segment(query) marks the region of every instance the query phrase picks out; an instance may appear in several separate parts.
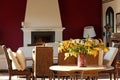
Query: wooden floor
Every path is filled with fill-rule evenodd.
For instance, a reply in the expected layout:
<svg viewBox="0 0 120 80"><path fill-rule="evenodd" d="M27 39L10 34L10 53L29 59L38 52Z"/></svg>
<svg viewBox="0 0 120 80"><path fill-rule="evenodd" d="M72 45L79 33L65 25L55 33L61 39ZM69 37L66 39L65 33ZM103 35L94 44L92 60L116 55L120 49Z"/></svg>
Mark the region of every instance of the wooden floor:
<svg viewBox="0 0 120 80"><path fill-rule="evenodd" d="M8 73L0 73L0 80L9 80L9 78ZM102 75L104 74L100 75L99 74L99 79L97 80L111 80L109 79L107 74ZM18 78L17 76L13 76L12 79L13 80L27 80L23 78ZM37 80L43 80L41 78L37 78ZM45 80L49 80L47 77ZM54 80L59 80L57 78ZM119 80L120 80L120 78L118 79ZM77 79L80 80L82 79ZM83 80L85 80L84 78ZM114 80L113 78L112 80ZM32 80L32 79L31 78L31 80ZM62 80L62 79L61 78L61 80ZM64 78L64 80L65 80L65 79Z"/></svg>
<svg viewBox="0 0 120 80"><path fill-rule="evenodd" d="M8 76L0 76L0 80L9 80ZM18 78L15 76L11 78L13 79L11 80L27 80L23 78ZM108 79L104 78L106 79L97 79L100 80L111 80L107 78ZM38 80L42 80L44 79L38 78L36 79ZM47 77L45 80L49 80ZM57 78L54 80L59 80ZM77 79L80 80L82 79ZM71 80L70 78L69 80ZM84 78L83 80L85 80ZM114 80L113 78L112 80ZM120 80L119 78L118 80ZM32 80L32 79L31 78L31 80ZM61 78L61 80L62 80L62 79Z"/></svg>
<svg viewBox="0 0 120 80"><path fill-rule="evenodd" d="M12 80L27 80L23 78L22 78L12 77ZM5 77L0 77L0 80L9 80L7 76L6 77L4 76ZM109 79L97 79L100 80L111 80ZM37 78L37 80L42 80L44 79ZM50 79L46 79L44 80L48 80ZM59 79L54 79L57 80ZM80 80L82 79L77 79ZM71 80L70 78L69 80ZM84 78L83 80L85 80ZM114 80L113 78L112 80ZM119 78L118 80L120 80ZM31 80L32 80L32 79L31 78ZM61 78L61 80L62 80L62 79Z"/></svg>

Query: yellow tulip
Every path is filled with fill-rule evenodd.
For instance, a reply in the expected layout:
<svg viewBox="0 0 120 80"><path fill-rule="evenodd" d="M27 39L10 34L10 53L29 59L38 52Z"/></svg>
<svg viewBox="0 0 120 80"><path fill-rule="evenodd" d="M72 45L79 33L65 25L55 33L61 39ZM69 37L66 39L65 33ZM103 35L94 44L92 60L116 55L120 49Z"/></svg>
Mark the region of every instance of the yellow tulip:
<svg viewBox="0 0 120 80"><path fill-rule="evenodd" d="M60 46L59 49L60 52L65 51L66 51L66 50L64 46Z"/></svg>
<svg viewBox="0 0 120 80"><path fill-rule="evenodd" d="M98 44L98 42L94 41L94 45L97 46Z"/></svg>
<svg viewBox="0 0 120 80"><path fill-rule="evenodd" d="M100 45L103 46L104 46L104 42L100 42Z"/></svg>
<svg viewBox="0 0 120 80"><path fill-rule="evenodd" d="M103 46L104 46L104 41L103 43L102 39L98 39L100 40L100 45Z"/></svg>
<svg viewBox="0 0 120 80"><path fill-rule="evenodd" d="M58 51L61 52L62 52L62 50L59 46Z"/></svg>
<svg viewBox="0 0 120 80"><path fill-rule="evenodd" d="M109 48L105 47L103 51L106 53L109 51Z"/></svg>
<svg viewBox="0 0 120 80"><path fill-rule="evenodd" d="M64 60L65 60L69 57L69 53L65 53L65 57Z"/></svg>
<svg viewBox="0 0 120 80"><path fill-rule="evenodd" d="M91 46L90 42L85 42L85 44L83 45L90 47L91 47Z"/></svg>
<svg viewBox="0 0 120 80"><path fill-rule="evenodd" d="M65 41L63 42L64 46L67 46L69 44L67 43L69 42Z"/></svg>
<svg viewBox="0 0 120 80"><path fill-rule="evenodd" d="M75 52L73 52L73 56L76 57L77 57L77 53Z"/></svg>
<svg viewBox="0 0 120 80"><path fill-rule="evenodd" d="M93 48L98 51L101 49L98 47Z"/></svg>
<svg viewBox="0 0 120 80"><path fill-rule="evenodd" d="M98 52L97 50L91 50L90 53L91 51L91 56L92 54L95 58L97 56Z"/></svg>

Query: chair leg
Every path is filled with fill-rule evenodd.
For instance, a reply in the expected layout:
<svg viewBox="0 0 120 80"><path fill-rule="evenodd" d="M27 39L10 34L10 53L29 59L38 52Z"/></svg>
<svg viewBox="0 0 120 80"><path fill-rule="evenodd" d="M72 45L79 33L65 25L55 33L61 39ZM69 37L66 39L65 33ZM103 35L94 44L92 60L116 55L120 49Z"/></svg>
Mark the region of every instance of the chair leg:
<svg viewBox="0 0 120 80"><path fill-rule="evenodd" d="M9 76L9 80L11 80L11 76Z"/></svg>
<svg viewBox="0 0 120 80"><path fill-rule="evenodd" d="M110 80L112 80L112 73L109 73L110 77Z"/></svg>
<svg viewBox="0 0 120 80"><path fill-rule="evenodd" d="M119 73L118 75L118 69L116 69L116 73L115 76L117 79L118 80Z"/></svg>
<svg viewBox="0 0 120 80"><path fill-rule="evenodd" d="M88 77L84 80L89 80L91 78L89 77Z"/></svg>
<svg viewBox="0 0 120 80"><path fill-rule="evenodd" d="M60 76L57 76L58 80L60 80ZM55 79L55 78L54 77L54 79Z"/></svg>
<svg viewBox="0 0 120 80"><path fill-rule="evenodd" d="M32 77L28 76L27 75L26 80L31 80L31 78Z"/></svg>
<svg viewBox="0 0 120 80"><path fill-rule="evenodd" d="M34 80L37 80L36 76L35 78L34 76Z"/></svg>
<svg viewBox="0 0 120 80"><path fill-rule="evenodd" d="M49 80L52 80L53 77L51 76L50 75Z"/></svg>
<svg viewBox="0 0 120 80"><path fill-rule="evenodd" d="M118 80L118 72L116 75L116 80ZM114 78L114 80L115 80L115 79Z"/></svg>
<svg viewBox="0 0 120 80"><path fill-rule="evenodd" d="M9 80L11 80L12 75L10 73L9 76Z"/></svg>
<svg viewBox="0 0 120 80"><path fill-rule="evenodd" d="M114 80L116 80L116 73L114 73Z"/></svg>
<svg viewBox="0 0 120 80"><path fill-rule="evenodd" d="M34 76L32 76L32 80L35 80Z"/></svg>
<svg viewBox="0 0 120 80"><path fill-rule="evenodd" d="M99 77L96 76L92 77L92 80L98 80L98 78Z"/></svg>

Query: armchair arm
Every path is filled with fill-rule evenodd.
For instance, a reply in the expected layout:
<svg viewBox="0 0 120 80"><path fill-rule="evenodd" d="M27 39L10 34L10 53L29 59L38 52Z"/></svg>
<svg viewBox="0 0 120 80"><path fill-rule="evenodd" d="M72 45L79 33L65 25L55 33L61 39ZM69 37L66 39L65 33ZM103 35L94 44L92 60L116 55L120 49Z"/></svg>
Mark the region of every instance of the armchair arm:
<svg viewBox="0 0 120 80"><path fill-rule="evenodd" d="M32 57L27 57L25 58L26 62L28 61L32 61L32 65L31 66L27 66L27 68L31 69L32 75L34 72L34 61Z"/></svg>
<svg viewBox="0 0 120 80"><path fill-rule="evenodd" d="M31 57L26 57L25 60L28 61L33 61L33 58Z"/></svg>
<svg viewBox="0 0 120 80"><path fill-rule="evenodd" d="M34 61L32 57L27 57L25 58L26 62L31 61L32 63L32 67L34 63Z"/></svg>

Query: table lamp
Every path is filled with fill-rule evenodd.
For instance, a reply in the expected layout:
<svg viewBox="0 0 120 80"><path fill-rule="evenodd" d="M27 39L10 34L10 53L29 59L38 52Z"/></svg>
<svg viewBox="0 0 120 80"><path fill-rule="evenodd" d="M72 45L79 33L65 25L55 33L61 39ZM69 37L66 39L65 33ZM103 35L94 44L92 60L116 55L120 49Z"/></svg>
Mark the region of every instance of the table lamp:
<svg viewBox="0 0 120 80"><path fill-rule="evenodd" d="M93 26L86 26L85 28L84 26L84 31L83 36L85 39L88 34L89 36L90 37L95 37L96 35L95 31Z"/></svg>

